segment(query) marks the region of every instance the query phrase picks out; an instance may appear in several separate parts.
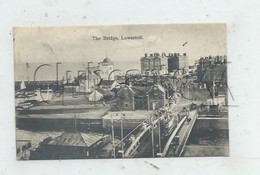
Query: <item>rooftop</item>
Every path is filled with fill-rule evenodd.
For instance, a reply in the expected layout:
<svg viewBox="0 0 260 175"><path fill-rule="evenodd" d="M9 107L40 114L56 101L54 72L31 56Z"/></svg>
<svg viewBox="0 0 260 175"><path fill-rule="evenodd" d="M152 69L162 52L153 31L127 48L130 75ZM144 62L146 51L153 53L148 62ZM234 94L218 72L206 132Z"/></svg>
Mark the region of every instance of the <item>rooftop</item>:
<svg viewBox="0 0 260 175"><path fill-rule="evenodd" d="M53 139L46 144L51 145L68 146L86 147L90 147L97 142L103 138L104 136L103 134L91 133L65 133Z"/></svg>

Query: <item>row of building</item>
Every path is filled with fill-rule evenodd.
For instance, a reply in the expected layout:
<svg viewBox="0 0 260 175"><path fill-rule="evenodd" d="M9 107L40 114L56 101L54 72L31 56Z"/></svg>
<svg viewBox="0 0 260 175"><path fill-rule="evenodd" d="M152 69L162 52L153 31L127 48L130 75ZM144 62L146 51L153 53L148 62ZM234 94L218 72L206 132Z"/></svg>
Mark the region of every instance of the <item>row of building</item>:
<svg viewBox="0 0 260 175"><path fill-rule="evenodd" d="M218 56L220 55L216 56L200 57L197 67L197 72L198 80L201 82L209 82L214 80L216 82L220 82L225 84L227 81L227 59L226 55L222 56Z"/></svg>
<svg viewBox="0 0 260 175"><path fill-rule="evenodd" d="M111 101L111 110L116 111L124 111L145 110L153 110L164 106L169 103L168 102L168 97L167 90L162 86L158 84L151 86L140 86L122 85L118 91L115 94L114 100Z"/></svg>
<svg viewBox="0 0 260 175"><path fill-rule="evenodd" d="M164 53L160 54L159 53L155 53L148 55L147 53L140 59L141 67L141 73L144 75L152 75L156 74L159 75L171 73L177 70L184 69L188 69L188 57L186 53L181 54L179 53L169 53L168 55Z"/></svg>

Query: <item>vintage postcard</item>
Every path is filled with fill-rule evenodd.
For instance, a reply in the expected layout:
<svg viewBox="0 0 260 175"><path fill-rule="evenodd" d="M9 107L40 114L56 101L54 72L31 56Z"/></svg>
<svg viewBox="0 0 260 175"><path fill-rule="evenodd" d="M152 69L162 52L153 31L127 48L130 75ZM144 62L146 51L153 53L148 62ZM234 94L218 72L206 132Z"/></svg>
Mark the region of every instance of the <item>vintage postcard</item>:
<svg viewBox="0 0 260 175"><path fill-rule="evenodd" d="M227 33L225 24L153 24L149 25L74 26L60 27L15 27L13 38L14 45L16 132L16 150L17 160L83 159L134 158L192 157L229 156L228 94L227 75Z"/></svg>

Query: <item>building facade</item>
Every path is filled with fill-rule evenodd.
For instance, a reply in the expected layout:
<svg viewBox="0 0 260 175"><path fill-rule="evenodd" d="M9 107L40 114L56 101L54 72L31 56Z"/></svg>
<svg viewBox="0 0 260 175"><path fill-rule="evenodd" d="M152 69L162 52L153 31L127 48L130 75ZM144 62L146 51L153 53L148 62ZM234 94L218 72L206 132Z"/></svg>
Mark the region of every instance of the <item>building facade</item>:
<svg viewBox="0 0 260 175"><path fill-rule="evenodd" d="M135 98L135 93L133 89L129 86L127 85L123 85L125 86L122 86L120 90L119 90L117 94L118 96L116 108L118 108L115 110L124 111L131 111L135 110L134 100Z"/></svg>
<svg viewBox="0 0 260 175"><path fill-rule="evenodd" d="M168 60L165 54L164 53L160 55L159 53L150 54L149 56L148 56L147 52L140 60L141 64L141 73L144 75L152 75L156 74L158 75L167 74L168 72L167 68L168 62Z"/></svg>
<svg viewBox="0 0 260 175"><path fill-rule="evenodd" d="M166 99L166 92L164 88L160 85L154 85L156 86L152 86L148 92L147 90L147 94L146 92L148 99L148 110L154 110L158 108L163 107L166 103L167 102Z"/></svg>
<svg viewBox="0 0 260 175"><path fill-rule="evenodd" d="M178 53L170 53L168 57L168 72L170 73L174 72L178 70L184 69L188 69L188 57L186 53L182 53L184 54L182 55Z"/></svg>
<svg viewBox="0 0 260 175"><path fill-rule="evenodd" d="M114 64L109 58L105 58L103 61L103 62L98 63L98 67L97 65L96 70L100 70L101 71L97 71L97 72L102 79L105 80L114 80L114 76L113 72L112 74L110 74L114 69Z"/></svg>
<svg viewBox="0 0 260 175"><path fill-rule="evenodd" d="M120 89L117 94L117 97L112 104L111 109L114 111L123 111L144 110L154 110L161 107L165 106L167 103L166 95L166 91L161 85L157 85L146 87L123 85Z"/></svg>
<svg viewBox="0 0 260 175"><path fill-rule="evenodd" d="M222 82L222 83L227 81L227 73L226 71L227 67L226 62L227 64L227 58L224 54L224 56L215 56L201 57L199 61L199 63L197 67L197 73L198 81L203 83L209 81L213 81L213 79L217 82Z"/></svg>

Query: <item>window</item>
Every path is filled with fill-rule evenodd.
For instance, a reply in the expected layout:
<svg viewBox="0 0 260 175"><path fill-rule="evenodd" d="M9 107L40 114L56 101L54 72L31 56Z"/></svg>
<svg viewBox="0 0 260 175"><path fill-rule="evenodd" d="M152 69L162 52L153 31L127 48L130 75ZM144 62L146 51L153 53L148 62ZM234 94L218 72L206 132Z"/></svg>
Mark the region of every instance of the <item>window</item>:
<svg viewBox="0 0 260 175"><path fill-rule="evenodd" d="M128 107L128 103L125 103L125 107Z"/></svg>
<svg viewBox="0 0 260 175"><path fill-rule="evenodd" d="M143 65L147 67L149 66L149 64L146 60L144 63L143 61Z"/></svg>

